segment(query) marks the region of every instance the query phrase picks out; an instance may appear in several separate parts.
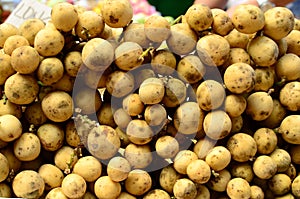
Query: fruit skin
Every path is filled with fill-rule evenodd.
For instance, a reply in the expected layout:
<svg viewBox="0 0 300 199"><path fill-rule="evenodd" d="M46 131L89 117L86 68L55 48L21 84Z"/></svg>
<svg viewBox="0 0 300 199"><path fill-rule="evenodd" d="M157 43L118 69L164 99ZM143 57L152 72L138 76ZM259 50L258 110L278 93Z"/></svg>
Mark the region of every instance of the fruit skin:
<svg viewBox="0 0 300 199"><path fill-rule="evenodd" d="M254 89L256 78L255 70L249 64L245 63L237 62L239 63L233 63L232 65L228 66L224 73L223 78L224 83L226 88L231 92L235 94L240 94L249 93Z"/></svg>
<svg viewBox="0 0 300 199"><path fill-rule="evenodd" d="M19 28L12 24L8 23L1 23L0 26L0 30L1 34L0 39L0 47L2 48L7 38L12 35L16 35L19 34Z"/></svg>
<svg viewBox="0 0 300 199"><path fill-rule="evenodd" d="M118 157L114 157L111 159L110 160L107 165L107 173L110 178L114 181L116 182L120 182L124 180L128 177L128 175L131 170L131 166L128 160L122 157L116 156Z"/></svg>
<svg viewBox="0 0 300 199"><path fill-rule="evenodd" d="M78 15L77 11L73 5L67 2L56 3L52 8L51 15L51 20L54 25L57 29L62 31L67 32L72 30L76 24L78 20Z"/></svg>
<svg viewBox="0 0 300 199"><path fill-rule="evenodd" d="M300 119L300 115L287 115L282 121L278 129L278 131L286 142L290 144L300 144L300 139L299 132L300 128L298 124L299 124Z"/></svg>
<svg viewBox="0 0 300 199"><path fill-rule="evenodd" d="M222 192L226 191L227 185L229 181L230 181L232 177L230 171L226 170L228 169L224 169L220 171L219 171L217 175L215 176L211 176L211 177L207 184L208 188L218 192Z"/></svg>
<svg viewBox="0 0 300 199"><path fill-rule="evenodd" d="M285 38L287 42L287 53L293 53L299 56L300 54L299 52L300 46L298 42L298 39L300 35L300 31L298 30L292 30Z"/></svg>
<svg viewBox="0 0 300 199"><path fill-rule="evenodd" d="M34 48L38 51L41 56L49 57L51 56L55 56L61 52L66 42L64 36L56 29L50 27L46 27L46 25L44 28L37 32L37 33L34 40Z"/></svg>
<svg viewBox="0 0 300 199"><path fill-rule="evenodd" d="M78 21L75 26L75 31L77 36L78 35L81 39L86 40L88 40L92 38L94 38L98 36L103 32L105 27L105 23L102 16L101 15L89 10L86 10L78 16Z"/></svg>
<svg viewBox="0 0 300 199"><path fill-rule="evenodd" d="M129 23L124 33L124 41L129 41L134 42L138 44L144 49L147 49L145 48L149 47L150 41L146 36L144 29L144 24L136 22Z"/></svg>
<svg viewBox="0 0 300 199"><path fill-rule="evenodd" d="M111 180L109 176L101 176L96 180L94 185L95 195L99 198L104 198L109 195L110 196L111 196L114 198L118 196L121 192L121 186L119 182L115 182L112 180Z"/></svg>
<svg viewBox="0 0 300 199"><path fill-rule="evenodd" d="M195 160L190 163L187 168L187 174L190 179L197 183L201 184L205 184L210 179L211 175L211 169L209 165L203 160L197 159L199 160ZM198 172L200 170L203 172Z"/></svg>
<svg viewBox="0 0 300 199"><path fill-rule="evenodd" d="M4 142L11 142L17 139L21 136L23 129L22 123L21 122L16 116L9 114L5 114L0 116L0 140Z"/></svg>
<svg viewBox="0 0 300 199"><path fill-rule="evenodd" d="M223 27L221 18L232 24L225 11L207 9L209 26L199 31L187 24L199 19L187 14L181 18L181 22L174 21L174 25L166 23L166 34L151 34L152 40L145 33L145 24L131 24L129 7L120 6L123 1L106 0L106 2L117 2L116 10L121 8L127 15L118 16L124 23L115 28L108 25L101 14L96 14L77 5L73 6L79 17L85 16L88 27L81 21L74 26L75 16L67 25L74 28L62 30L54 21L42 25L37 21L25 24L31 37L17 28L0 26L0 43L5 37L6 45L1 50L0 88L1 92L0 135L0 151L7 157L7 161L2 161L5 172L0 180L0 196L4 191L17 197L18 190L10 184L24 170L36 171L47 163L56 169L57 181L41 171L45 187L41 197L39 190L31 194L38 194L32 198L73 198L68 190L71 186L62 186L62 180L76 174L81 176L82 187L80 197L91 198L113 196L120 198L156 197L161 198L184 194L186 198L211 198L227 195L233 198L242 198L241 193L249 197L249 186L235 186L238 190L229 188L236 178L242 178L250 184L251 197L264 195L268 198L297 196L299 152L298 132L299 100L298 90L299 76L297 43L299 30L285 29L287 35L279 40L267 33L267 18L264 28L250 34ZM37 50L39 42L43 45L35 58L39 65L38 69L34 67L26 75L32 79L32 84L14 80L16 84L10 87L10 78L22 75L31 61L26 58L26 64L12 52L17 52L14 45ZM48 60L54 63L53 58L60 61L60 75L54 77L54 73L43 69L44 62ZM50 100L46 98L58 92L63 92L76 99L73 103L70 99L67 111L58 102L66 101L57 95ZM218 87L196 90L216 77L214 71L220 76ZM38 132L46 124L54 124L60 128L59 136L52 129L49 133ZM138 89L151 78L158 79L158 84L150 83L150 87L144 88L144 93L139 93ZM192 196L176 183L183 179L189 180L186 187L191 187ZM38 135L21 146L19 138L27 135ZM18 118L3 120L2 113L14 115ZM91 103L90 96L94 97L95 90L99 91L96 96L97 103ZM259 112L267 108L270 115L259 116ZM155 87L159 87L162 91L155 100ZM64 38L64 43L50 48L50 42L62 42ZM139 169L143 175L132 175L132 171ZM38 139L42 148L30 143ZM131 38L124 36L131 26ZM239 19L245 19L249 13L244 12ZM16 101L14 92L23 97ZM231 103L227 104L226 99L236 97ZM153 24L147 24L148 28L159 27ZM161 21L166 22L162 17L152 17ZM210 24L210 10L214 21ZM21 61L18 69L14 61ZM196 43L201 40L199 46L206 49L199 49ZM128 53L125 48L137 50ZM89 91L82 94L78 88ZM74 53L74 57L68 57L70 51ZM258 97L253 100L253 95L258 93ZM211 55L198 57L202 53ZM289 17L281 20L292 21ZM34 44L33 38L40 39ZM249 28L257 28L258 23ZM73 83L80 81L74 88ZM134 123L141 120L143 124ZM132 39L136 33L138 38ZM34 93L30 98L26 95ZM25 181L32 184L30 180Z"/></svg>
<svg viewBox="0 0 300 199"><path fill-rule="evenodd" d="M292 182L291 189L293 194L297 197L299 197L300 195L299 182L300 184L300 176L298 175Z"/></svg>
<svg viewBox="0 0 300 199"><path fill-rule="evenodd" d="M231 117L237 117L241 115L245 110L247 105L247 101L246 100L242 95L230 94L231 95L227 95L224 102L225 104L225 110L227 114Z"/></svg>
<svg viewBox="0 0 300 199"><path fill-rule="evenodd" d="M253 170L256 176L260 178L261 179L269 179L273 177L276 174L277 170L277 165L275 161L269 156L265 155L259 155L255 160L253 164Z"/></svg>
<svg viewBox="0 0 300 199"><path fill-rule="evenodd" d="M300 86L300 82L298 81L292 81L287 83L286 83L280 91L279 96L279 100L282 105L289 111L294 111L292 112L299 111L300 109L300 104L299 100L300 96L300 89L299 91Z"/></svg>
<svg viewBox="0 0 300 199"><path fill-rule="evenodd" d="M278 78L283 79L290 81L296 80L300 78L300 57L295 54L291 53L287 53L285 54L277 60L277 62L275 65L276 74Z"/></svg>
<svg viewBox="0 0 300 199"><path fill-rule="evenodd" d="M172 165L167 165L169 166L164 167L161 171L159 175L159 182L160 186L170 194L172 194L173 190L173 187L177 180L181 178L181 175L177 172L176 171Z"/></svg>
<svg viewBox="0 0 300 199"><path fill-rule="evenodd" d="M34 72L38 67L40 62L40 58L39 54L36 50L36 49L31 46L20 46L13 51L11 55L11 64L14 70L20 73L25 74L30 74Z"/></svg>
<svg viewBox="0 0 300 199"><path fill-rule="evenodd" d="M118 98L121 97L123 97L131 93L134 88L135 78L131 73L127 73L123 71L119 70L116 70L108 75L106 83L106 88L110 95L111 95Z"/></svg>
<svg viewBox="0 0 300 199"><path fill-rule="evenodd" d="M167 192L161 189L154 189L150 191L143 197L146 199L153 199L157 198L166 199L171 199L171 198Z"/></svg>
<svg viewBox="0 0 300 199"><path fill-rule="evenodd" d="M64 178L61 185L63 193L68 197L71 198L75 198L82 197L86 191L87 186L86 183L86 182L83 177L77 174L73 173L71 173L64 177Z"/></svg>
<svg viewBox="0 0 300 199"><path fill-rule="evenodd" d="M279 173L278 173L272 177L268 182L269 187L274 194L277 195L282 195L286 194L290 191L292 182L289 176L285 174Z"/></svg>
<svg viewBox="0 0 300 199"><path fill-rule="evenodd" d="M174 114L174 126L177 131L182 134L187 135L192 135L202 130L203 122L205 114L203 110L201 109L200 108L197 102L186 102L182 104L176 109L176 110Z"/></svg>
<svg viewBox="0 0 300 199"><path fill-rule="evenodd" d="M32 18L25 20L19 27L20 36L21 35L28 39L30 45L32 46L34 44L34 40L36 35L39 31L45 27L45 24L43 20L38 18Z"/></svg>
<svg viewBox="0 0 300 199"><path fill-rule="evenodd" d="M60 187L62 181L64 177L64 175L62 171L59 168L52 164L44 163L46 164L41 165L39 169L38 168L38 172L43 179L45 183L45 190L52 190L53 188Z"/></svg>
<svg viewBox="0 0 300 199"><path fill-rule="evenodd" d="M250 115L253 120L257 121L261 121L268 118L271 114L273 110L273 101L271 96L266 92L260 91L259 91L251 93L248 97L247 100L246 114Z"/></svg>
<svg viewBox="0 0 300 199"><path fill-rule="evenodd" d="M33 102L37 96L39 92L39 87L36 78L31 75L25 75L18 73L14 73L14 74L7 78L7 79L4 85L4 91L6 96L10 102L20 105L27 105Z"/></svg>
<svg viewBox="0 0 300 199"><path fill-rule="evenodd" d="M201 109L205 111L210 111L218 109L223 103L223 102L225 99L226 95L225 90L221 83L217 82L219 81L211 80L205 80L198 86L196 91L197 101Z"/></svg>
<svg viewBox="0 0 300 199"><path fill-rule="evenodd" d="M48 94L43 98L41 103L42 109L47 118L55 122L61 122L66 121L71 118L72 114L73 114L74 104L71 96L67 92L61 91L55 91Z"/></svg>
<svg viewBox="0 0 300 199"><path fill-rule="evenodd" d="M4 180L8 177L9 173L9 164L8 160L4 154L0 153L0 164L1 166L0 175L1 173L0 178L0 182L6 181Z"/></svg>
<svg viewBox="0 0 300 199"><path fill-rule="evenodd" d="M260 67L255 69L256 77L256 82L255 84L254 91L269 91L273 86L275 82L276 76L275 72L273 67Z"/></svg>
<svg viewBox="0 0 300 199"><path fill-rule="evenodd" d="M197 35L194 30L192 30L188 24L184 23L178 23L171 26L171 34L167 40L166 41L168 48L173 52L178 55L186 55L192 52L194 49L197 43Z"/></svg>
<svg viewBox="0 0 300 199"><path fill-rule="evenodd" d="M205 160L210 167L212 169L215 171L220 171L226 168L229 164L231 160L231 155L229 150L223 146L215 146L207 155L205 159Z"/></svg>
<svg viewBox="0 0 300 199"><path fill-rule="evenodd" d="M257 151L261 154L269 154L273 152L277 146L278 143L278 139L276 134L274 130L267 128L263 127L258 129L254 132L253 137L256 142L257 146Z"/></svg>
<svg viewBox="0 0 300 199"><path fill-rule="evenodd" d="M45 198L48 199L53 199L51 198L56 199L67 199L67 196L62 192L62 188L61 187L57 187L52 189L47 193L47 194Z"/></svg>
<svg viewBox="0 0 300 199"><path fill-rule="evenodd" d="M201 61L199 57L195 55L188 55L184 57L178 62L176 70L183 79L191 84L196 83L203 79L204 74L205 76L206 70L206 69L204 65ZM185 67L188 66L190 67Z"/></svg>
<svg viewBox="0 0 300 199"><path fill-rule="evenodd" d="M206 115L203 121L203 129L207 137L212 138L210 139L218 140L222 139L226 137L230 134L232 127L232 123L231 119L228 114L224 111L220 110L216 110L208 113ZM219 122L214 122L217 121Z"/></svg>
<svg viewBox="0 0 300 199"><path fill-rule="evenodd" d="M134 42L127 41L125 41L116 47L115 51L115 55L114 62L121 70L128 71L135 68L140 66L142 64L143 60L144 59L140 59L140 55L141 56L143 52L143 48L138 44Z"/></svg>
<svg viewBox="0 0 300 199"><path fill-rule="evenodd" d="M262 10L258 7L254 5L248 4L241 4L236 7L236 8L232 14L232 21L234 25L235 28L239 31L243 33L250 34L254 33L260 30L264 27L265 21L264 14Z"/></svg>
<svg viewBox="0 0 300 199"><path fill-rule="evenodd" d="M208 6L201 4L195 4L191 6L190 6L186 12L185 14L186 20L190 27L197 32L205 30L209 28L213 22L213 15L211 10Z"/></svg>
<svg viewBox="0 0 300 199"><path fill-rule="evenodd" d="M15 177L12 183L12 188L14 193L17 197L32 198L39 198L43 194L45 186L43 179L38 172L31 170L23 170L18 173Z"/></svg>
<svg viewBox="0 0 300 199"><path fill-rule="evenodd" d="M0 54L1 62L0 61L1 65L0 73L1 71L0 80L0 85L4 85L5 82L7 78L11 76L11 75L15 73L15 71L12 66L11 63L11 56L10 56L6 54Z"/></svg>
<svg viewBox="0 0 300 199"><path fill-rule="evenodd" d="M276 63L277 59L279 55L279 50L278 46L275 41L270 38L266 36L256 36L256 37L252 39L249 43L248 48L248 52L250 56L255 63L255 64L259 66L266 67L271 66ZM262 57L261 54L265 54Z"/></svg>
<svg viewBox="0 0 300 199"><path fill-rule="evenodd" d="M255 141L253 137L245 133L238 133L233 135L228 139L227 144L227 149L230 151L232 159L239 162L245 162L251 160L255 155L257 151L257 146Z"/></svg>
<svg viewBox="0 0 300 199"><path fill-rule="evenodd" d="M153 78L149 78L143 81L140 86L138 92L140 99L144 104L156 104L160 102L163 98L165 93L165 89L163 81L161 79L154 77Z"/></svg>
<svg viewBox="0 0 300 199"><path fill-rule="evenodd" d="M37 130L37 135L39 138L40 139L42 148L48 151L55 151L59 149L59 148L63 146L64 139L65 135L63 128L61 128L61 126L55 124L49 123L43 123Z"/></svg>
<svg viewBox="0 0 300 199"><path fill-rule="evenodd" d="M171 31L170 30L170 24L167 20L167 19L162 16L152 15L145 20L144 25L144 30L147 38L152 41L155 42L162 42L167 39L170 35Z"/></svg>
<svg viewBox="0 0 300 199"><path fill-rule="evenodd" d="M228 13L225 11L219 8L212 8L211 10L213 17L212 28L214 32L222 36L224 36L228 34L228 33L234 29L234 27L231 19Z"/></svg>
<svg viewBox="0 0 300 199"><path fill-rule="evenodd" d="M220 66L226 62L229 56L230 49L230 45L227 40L223 37L217 34L210 34L202 37L197 41L197 43L196 47L197 53L203 63L210 66Z"/></svg>
<svg viewBox="0 0 300 199"><path fill-rule="evenodd" d="M265 20L265 24L263 29L264 33L264 35L266 35L275 40L279 40L283 38L289 34L293 29L295 21L294 19L294 15L291 10L285 7L273 7L265 12L264 14Z"/></svg>
<svg viewBox="0 0 300 199"><path fill-rule="evenodd" d="M127 0L105 0L102 5L101 12L102 15L105 23L111 27L116 28L120 28L124 27L129 23L133 16L133 10L131 5L129 1Z"/></svg>
<svg viewBox="0 0 300 199"><path fill-rule="evenodd" d="M234 29L230 31L227 35L224 36L227 41L229 42L230 46L230 47L234 48L238 48L247 49L247 46L251 38L251 35L244 33L241 32L234 28Z"/></svg>
<svg viewBox="0 0 300 199"><path fill-rule="evenodd" d="M250 185L245 179L241 178L233 178L228 182L227 186L226 191L230 198L237 198L235 199L242 198L250 198L251 194L251 190Z"/></svg>
<svg viewBox="0 0 300 199"><path fill-rule="evenodd" d="M152 179L149 173L143 170L138 169L134 169L130 171L126 180L125 181L125 189L130 193L137 196L140 196L149 191L152 185Z"/></svg>
<svg viewBox="0 0 300 199"><path fill-rule="evenodd" d="M110 158L114 156L117 152L117 151L120 147L120 140L115 130L111 126L105 125L100 125L102 126L97 126L91 129L90 133L88 134L87 141L87 147L88 147L91 154L97 158L101 160L105 160Z"/></svg>
<svg viewBox="0 0 300 199"><path fill-rule="evenodd" d="M111 43L108 42L108 41L101 38L93 38L87 42L84 46L82 50L82 60L85 65L90 69L94 71L103 71L108 68L111 63L113 62L114 56L114 49ZM102 49L107 49L104 51L100 49Z"/></svg>
<svg viewBox="0 0 300 199"><path fill-rule="evenodd" d="M52 85L59 81L63 77L64 73L64 66L61 60L55 57L48 57L50 58L46 58L41 61L38 68L36 72L37 74L38 79L43 85L48 86Z"/></svg>
<svg viewBox="0 0 300 199"><path fill-rule="evenodd" d="M14 143L14 153L17 158L22 161L30 161L34 160L40 155L41 149L41 142L37 135L32 133L26 132L24 132Z"/></svg>
<svg viewBox="0 0 300 199"><path fill-rule="evenodd" d="M5 54L11 55L14 50L19 47L24 46L29 46L29 42L24 36L18 35L12 35L10 36L6 39L4 44L3 46L3 50Z"/></svg>
<svg viewBox="0 0 300 199"><path fill-rule="evenodd" d="M194 182L187 178L182 178L178 180L177 180L173 188L174 196L178 198L183 198L190 199L195 198L196 194L197 196L197 191L196 186Z"/></svg>

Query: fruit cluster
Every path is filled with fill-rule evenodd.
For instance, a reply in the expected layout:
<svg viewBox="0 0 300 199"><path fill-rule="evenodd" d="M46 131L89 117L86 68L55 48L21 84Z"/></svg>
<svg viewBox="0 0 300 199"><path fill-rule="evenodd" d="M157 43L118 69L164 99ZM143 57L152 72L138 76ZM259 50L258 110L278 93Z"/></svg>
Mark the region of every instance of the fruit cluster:
<svg viewBox="0 0 300 199"><path fill-rule="evenodd" d="M238 6L231 17L223 10L200 4L192 5L184 15L170 23L164 16L151 15L142 23L132 22L133 10L129 0L103 0L100 13L64 2L52 6L51 20L45 23L39 19L28 19L19 27L6 23L0 24L0 88L1 92L0 109L0 197L44 198L48 199L79 198L120 198L168 199L229 198L296 198L300 197L300 58L300 22L286 7L274 7L264 11L255 6L243 4Z"/></svg>

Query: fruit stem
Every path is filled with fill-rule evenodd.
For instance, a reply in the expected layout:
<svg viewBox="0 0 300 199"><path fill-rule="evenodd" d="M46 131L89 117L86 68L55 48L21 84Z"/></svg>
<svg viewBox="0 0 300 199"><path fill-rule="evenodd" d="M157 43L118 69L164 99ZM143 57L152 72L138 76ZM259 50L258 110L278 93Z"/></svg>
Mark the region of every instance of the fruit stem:
<svg viewBox="0 0 300 199"><path fill-rule="evenodd" d="M11 183L13 180L15 176L15 173L14 169L11 169L8 176L6 180L7 180L7 182Z"/></svg>
<svg viewBox="0 0 300 199"><path fill-rule="evenodd" d="M71 172L72 166L73 165L76 154L77 154L76 149L74 149L74 153L72 155L71 153L70 162L67 163L67 167L68 166L64 171L65 174L69 174Z"/></svg>
<svg viewBox="0 0 300 199"><path fill-rule="evenodd" d="M8 98L7 97L4 93L2 97L3 101L3 104L6 105L6 104L8 100Z"/></svg>
<svg viewBox="0 0 300 199"><path fill-rule="evenodd" d="M38 85L39 85L43 87L46 85L40 81L37 81Z"/></svg>
<svg viewBox="0 0 300 199"><path fill-rule="evenodd" d="M87 29L83 27L83 29L81 33L85 35L87 39L88 40L89 40L91 35L89 33L88 29Z"/></svg>
<svg viewBox="0 0 300 199"><path fill-rule="evenodd" d="M180 15L180 16L175 19L175 20L170 23L171 26L176 24L180 22L182 20L182 16L184 15Z"/></svg>
<svg viewBox="0 0 300 199"><path fill-rule="evenodd" d="M125 29L123 29L123 30L117 39L117 41L118 43L122 41L121 40L123 39Z"/></svg>
<svg viewBox="0 0 300 199"><path fill-rule="evenodd" d="M123 26L123 30L119 36L117 40L118 42L122 42L121 41L128 26L132 23L133 23L133 20L131 20L124 28Z"/></svg>
<svg viewBox="0 0 300 199"><path fill-rule="evenodd" d="M30 124L29 128L29 132L36 132L36 128L35 128L34 124Z"/></svg>
<svg viewBox="0 0 300 199"><path fill-rule="evenodd" d="M191 139L191 140L195 145L197 142L197 140L195 139Z"/></svg>
<svg viewBox="0 0 300 199"><path fill-rule="evenodd" d="M270 88L267 93L268 95L272 95L270 94L272 93L276 90L274 88Z"/></svg>
<svg viewBox="0 0 300 199"><path fill-rule="evenodd" d="M213 170L212 171L212 175L215 177L219 177L220 174Z"/></svg>
<svg viewBox="0 0 300 199"><path fill-rule="evenodd" d="M279 130L279 127L275 128L272 130L277 134L281 134Z"/></svg>
<svg viewBox="0 0 300 199"><path fill-rule="evenodd" d="M148 55L148 54L153 50L155 49L151 46L149 47L144 51L143 52L139 57L138 60L144 60L144 57Z"/></svg>
<svg viewBox="0 0 300 199"><path fill-rule="evenodd" d="M226 83L222 83L223 88L226 89L227 89L226 85L224 84Z"/></svg>
<svg viewBox="0 0 300 199"><path fill-rule="evenodd" d="M82 147L83 147L81 143L79 144L78 144L74 150L77 155L78 158L79 156L79 158L83 156L82 151Z"/></svg>
<svg viewBox="0 0 300 199"><path fill-rule="evenodd" d="M253 162L255 159L255 157L252 157L248 159L250 160L248 161Z"/></svg>
<svg viewBox="0 0 300 199"><path fill-rule="evenodd" d="M280 81L275 83L275 85L280 87L281 86L285 84L286 80L286 79L284 76L283 79L282 77Z"/></svg>

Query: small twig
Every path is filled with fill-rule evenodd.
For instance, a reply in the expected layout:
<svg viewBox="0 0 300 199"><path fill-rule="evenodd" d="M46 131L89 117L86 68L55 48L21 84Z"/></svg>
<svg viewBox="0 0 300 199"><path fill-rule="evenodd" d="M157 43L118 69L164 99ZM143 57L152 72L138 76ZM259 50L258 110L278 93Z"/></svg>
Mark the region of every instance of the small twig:
<svg viewBox="0 0 300 199"><path fill-rule="evenodd" d="M272 95L270 94L272 93L276 90L274 88L270 88L267 93L268 95Z"/></svg>
<svg viewBox="0 0 300 199"><path fill-rule="evenodd" d="M213 170L212 171L212 175L215 177L219 177L220 175L220 174Z"/></svg>
<svg viewBox="0 0 300 199"><path fill-rule="evenodd" d="M150 46L152 47L149 47L144 51L143 52L139 57L138 59L139 61L143 61L145 56L147 56L153 49L154 51L154 47Z"/></svg>
<svg viewBox="0 0 300 199"><path fill-rule="evenodd" d="M180 22L182 20L182 16L184 15L180 15L180 16L175 19L175 20L170 23L171 26L176 24Z"/></svg>

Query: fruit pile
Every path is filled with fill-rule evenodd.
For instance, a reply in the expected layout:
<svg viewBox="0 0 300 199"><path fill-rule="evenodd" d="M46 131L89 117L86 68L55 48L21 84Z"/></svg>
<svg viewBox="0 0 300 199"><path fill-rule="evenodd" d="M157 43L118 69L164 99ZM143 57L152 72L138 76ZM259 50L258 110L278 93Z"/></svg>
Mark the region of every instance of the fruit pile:
<svg viewBox="0 0 300 199"><path fill-rule="evenodd" d="M28 19L19 28L7 23L0 24L0 88L1 92L0 109L0 197L44 198L49 199L79 198L86 199L141 198L148 199L251 198L300 198L300 57L300 22L286 7L273 7L263 12L260 8L252 5L239 5L230 18L225 11L199 4L192 5L185 14L171 23L162 16L153 15L145 19L144 23L132 22L133 10L129 0L104 0L100 13L64 2L52 6L51 20L45 23L39 19Z"/></svg>

